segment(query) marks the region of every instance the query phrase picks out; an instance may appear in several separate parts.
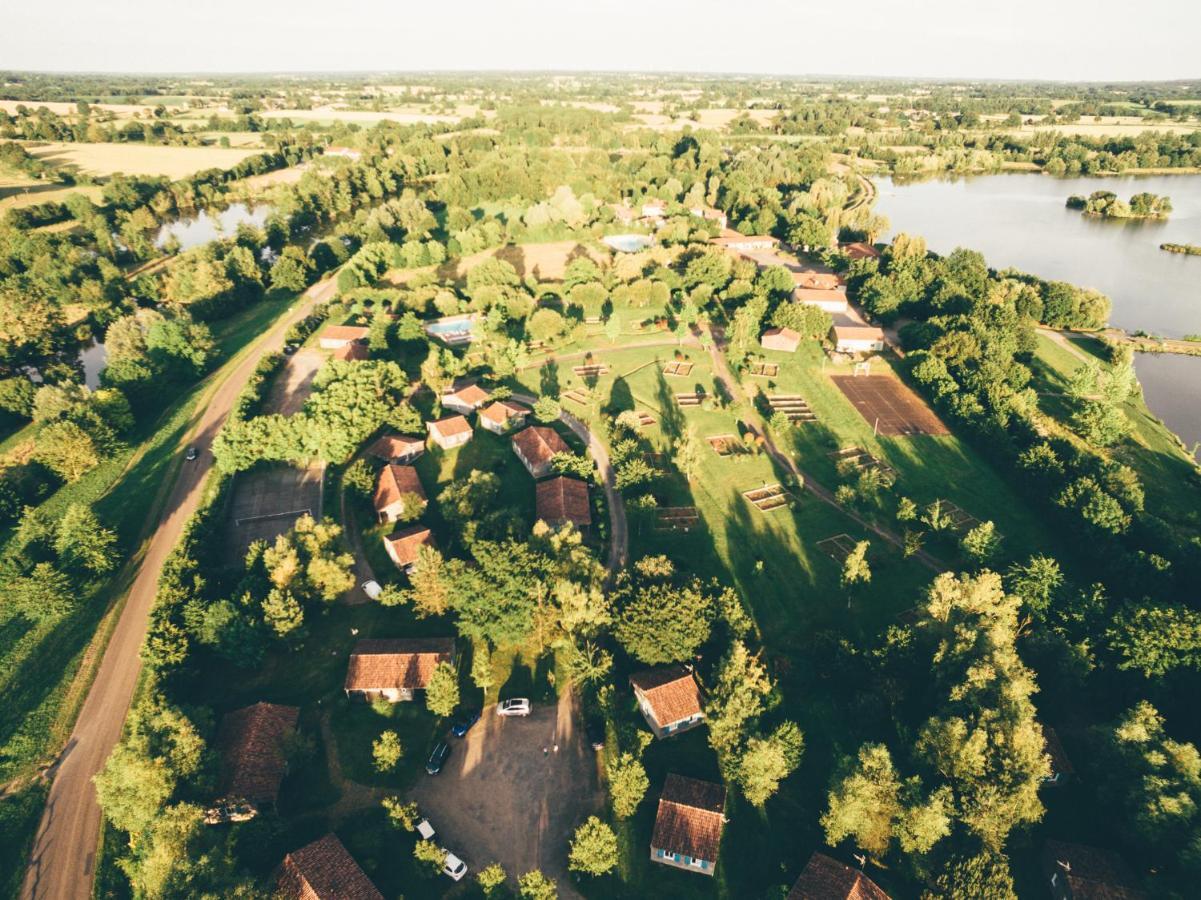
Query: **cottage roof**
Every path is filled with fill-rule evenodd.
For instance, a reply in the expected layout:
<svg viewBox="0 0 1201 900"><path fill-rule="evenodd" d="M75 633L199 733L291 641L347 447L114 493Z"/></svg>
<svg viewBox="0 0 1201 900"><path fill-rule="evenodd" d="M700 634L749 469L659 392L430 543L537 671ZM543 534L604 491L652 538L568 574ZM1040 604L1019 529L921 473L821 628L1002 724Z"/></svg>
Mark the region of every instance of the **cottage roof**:
<svg viewBox="0 0 1201 900"><path fill-rule="evenodd" d="M863 873L819 852L814 852L785 900L889 900L889 896Z"/></svg>
<svg viewBox="0 0 1201 900"><path fill-rule="evenodd" d="M356 341L352 341L341 346L333 350L331 356L335 359L346 361L364 361L370 359L370 352L367 346Z"/></svg>
<svg viewBox="0 0 1201 900"><path fill-rule="evenodd" d="M511 418L522 416L528 413L528 409L524 406L513 401L501 400L492 403L480 411L480 417L497 424L504 424Z"/></svg>
<svg viewBox="0 0 1201 900"><path fill-rule="evenodd" d="M454 640L449 638L398 639L366 639L358 641L351 653L345 684L346 690L424 689L439 662L450 662L453 656Z"/></svg>
<svg viewBox="0 0 1201 900"><path fill-rule="evenodd" d="M844 291L836 289L797 287L794 291L794 298L801 302L815 303L832 301L846 303L848 298Z"/></svg>
<svg viewBox="0 0 1201 900"><path fill-rule="evenodd" d="M883 340L883 331L880 327L865 325L840 325L834 325L833 330L837 340Z"/></svg>
<svg viewBox="0 0 1201 900"><path fill-rule="evenodd" d="M827 289L832 290L844 283L842 278L834 273L820 272L811 270L793 271L793 280L796 287L803 289Z"/></svg>
<svg viewBox="0 0 1201 900"><path fill-rule="evenodd" d="M335 835L331 833L284 857L278 884L280 894L289 900L383 900L382 896Z"/></svg>
<svg viewBox="0 0 1201 900"><path fill-rule="evenodd" d="M461 415L454 415L430 422L426 425L430 432L441 438L449 438L473 431L472 427L467 419Z"/></svg>
<svg viewBox="0 0 1201 900"><path fill-rule="evenodd" d="M1073 900L1140 900L1146 896L1138 889L1135 875L1120 857L1109 851L1085 845L1047 840L1044 851L1044 866L1049 874L1058 873L1061 879L1066 879Z"/></svg>
<svg viewBox="0 0 1201 900"><path fill-rule="evenodd" d="M514 435L511 440L515 448L519 450L523 458L532 466L538 466L549 462L556 453L570 452L568 445L553 428L541 425L534 425L523 429Z"/></svg>
<svg viewBox="0 0 1201 900"><path fill-rule="evenodd" d="M865 242L851 242L839 244L839 248L852 260L870 258L878 258L881 254L873 245Z"/></svg>
<svg viewBox="0 0 1201 900"><path fill-rule="evenodd" d="M228 713L222 718L216 742L221 758L220 790L223 797L234 797L257 802L274 802L287 768L284 740L294 731L299 715L297 707L260 702Z"/></svg>
<svg viewBox="0 0 1201 900"><path fill-rule="evenodd" d="M399 566L404 567L410 566L417 561L419 549L423 546L434 546L433 535L429 528L419 525L413 525L395 532L383 538L385 544L389 547L392 556Z"/></svg>
<svg viewBox="0 0 1201 900"><path fill-rule="evenodd" d="M424 447L424 439L405 435L384 435L371 445L369 451L371 455L381 459L390 459L404 457L417 448Z"/></svg>
<svg viewBox="0 0 1201 900"><path fill-rule="evenodd" d="M668 775L661 795L651 843L652 847L709 861L716 861L725 820L723 811L726 791L724 786L689 778L672 773Z"/></svg>
<svg viewBox="0 0 1201 900"><path fill-rule="evenodd" d="M381 469L373 497L375 511L382 512L402 499L404 494L417 494L424 502L427 498L416 469L412 466L390 464Z"/></svg>
<svg viewBox="0 0 1201 900"><path fill-rule="evenodd" d="M633 673L628 680L644 696L657 722L664 725L686 719L701 713L700 692L692 672L682 666L676 665Z"/></svg>
<svg viewBox="0 0 1201 900"><path fill-rule="evenodd" d="M463 386L444 395L444 400L452 398L462 403L475 408L491 399L491 394L474 382Z"/></svg>
<svg viewBox="0 0 1201 900"><path fill-rule="evenodd" d="M536 514L537 518L551 525L559 525L568 522L581 527L591 524L591 513L587 483L580 480L564 476L558 476L536 483L535 490Z"/></svg>
<svg viewBox="0 0 1201 900"><path fill-rule="evenodd" d="M327 325L320 335L321 339L348 341L354 341L366 339L369 333L369 329L365 327L345 325Z"/></svg>

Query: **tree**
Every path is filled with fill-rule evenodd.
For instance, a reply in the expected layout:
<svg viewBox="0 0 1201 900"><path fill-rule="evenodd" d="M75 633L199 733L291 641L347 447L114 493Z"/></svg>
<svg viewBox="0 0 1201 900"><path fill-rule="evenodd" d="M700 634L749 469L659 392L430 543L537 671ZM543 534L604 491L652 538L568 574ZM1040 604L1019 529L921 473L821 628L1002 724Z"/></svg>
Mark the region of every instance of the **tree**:
<svg viewBox="0 0 1201 900"><path fill-rule="evenodd" d="M562 315L554 309L542 308L532 314L527 324L527 332L533 340L543 343L550 342L563 333L565 325Z"/></svg>
<svg viewBox="0 0 1201 900"><path fill-rule="evenodd" d="M94 777L98 801L107 820L117 828L128 833L133 841L146 829L175 789L176 779L165 758L150 758L127 742L121 742L112 752L100 773Z"/></svg>
<svg viewBox="0 0 1201 900"><path fill-rule="evenodd" d="M689 426L685 432L674 442L672 448L674 461L679 471L690 481L694 479L699 474L702 462L702 447L693 427Z"/></svg>
<svg viewBox="0 0 1201 900"><path fill-rule="evenodd" d="M427 544L418 548L416 563L410 573L411 595L415 612L420 618L443 615L450 606L450 585L448 581L445 566L445 559L437 549Z"/></svg>
<svg viewBox="0 0 1201 900"><path fill-rule="evenodd" d="M1002 853L986 849L982 849L975 853L969 854L961 853L951 856L942 867L934 881L935 891L924 892L921 900L937 900L941 898L972 898L976 900L1016 900L1016 895L1007 857Z"/></svg>
<svg viewBox="0 0 1201 900"><path fill-rule="evenodd" d="M533 412L535 417L539 422L547 424L551 423L559 419L561 412L561 407L558 401L551 397L541 397L535 403L533 407Z"/></svg>
<svg viewBox="0 0 1201 900"><path fill-rule="evenodd" d="M695 584L681 587L660 583L641 587L624 605L619 614L615 631L616 637L628 653L646 663L653 665L683 660L692 656L709 635L714 614L713 600Z"/></svg>
<svg viewBox="0 0 1201 900"><path fill-rule="evenodd" d="M840 581L844 589L871 582L871 571L867 558L867 554L870 548L870 541L864 540L858 542L844 561Z"/></svg>
<svg viewBox="0 0 1201 900"><path fill-rule="evenodd" d="M480 870L477 876L477 880L486 898L495 895L505 883L507 876L505 869L498 863L494 862Z"/></svg>
<svg viewBox="0 0 1201 900"><path fill-rule="evenodd" d="M724 766L730 764L743 741L748 727L766 708L766 699L771 693L773 686L765 668L757 655L753 655L742 641L736 641L718 666L714 684L705 707L705 713L709 728L709 743L718 754Z"/></svg>
<svg viewBox="0 0 1201 900"><path fill-rule="evenodd" d="M397 796L388 796L383 798L381 804L386 812L389 824L393 827L402 829L409 832L415 831L416 825L420 818L420 814L416 802L403 803Z"/></svg>
<svg viewBox="0 0 1201 900"><path fill-rule="evenodd" d="M274 631L277 636L284 638L296 633L303 627L304 617L303 607L289 590L272 588L262 603L263 622Z"/></svg>
<svg viewBox="0 0 1201 900"><path fill-rule="evenodd" d="M538 870L532 870L522 875L518 880L519 894L522 900L557 900L558 896L557 887L554 881L548 878Z"/></svg>
<svg viewBox="0 0 1201 900"><path fill-rule="evenodd" d="M441 873L445 865L447 853L433 842L428 840L418 840L414 847L414 856L418 863L418 869L421 874L427 877L433 877Z"/></svg>
<svg viewBox="0 0 1201 900"><path fill-rule="evenodd" d="M450 716L458 705L460 697L456 671L450 663L440 662L435 668L426 686L426 701L427 709L436 716Z"/></svg>
<svg viewBox="0 0 1201 900"><path fill-rule="evenodd" d="M1026 606L1035 617L1041 620L1045 619L1054 598L1064 583L1064 579L1059 564L1051 557L1040 555L1032 555L1026 564L1012 564L1006 575L1010 592L1023 600Z"/></svg>
<svg viewBox="0 0 1201 900"><path fill-rule="evenodd" d="M615 818L622 820L632 816L644 797L649 787L649 779L641 762L629 752L623 752L608 766L608 780L610 801Z"/></svg>
<svg viewBox="0 0 1201 900"><path fill-rule="evenodd" d="M61 421L46 426L38 435L36 441L35 458L49 469L69 483L77 481L100 463L100 450L90 434L73 421Z"/></svg>
<svg viewBox="0 0 1201 900"><path fill-rule="evenodd" d="M68 569L83 569L98 575L111 571L116 565L116 533L102 526L90 508L82 504L70 504L59 522L54 542L54 549L60 560Z"/></svg>
<svg viewBox="0 0 1201 900"><path fill-rule="evenodd" d="M970 529L963 537L960 542L961 548L967 557L979 565L986 564L996 556L1000 549L1001 539L996 532L994 523L990 520L979 524Z"/></svg>
<svg viewBox="0 0 1201 900"><path fill-rule="evenodd" d="M924 853L951 830L946 792L936 792L924 801L920 798L921 786L916 776L903 783L895 771L890 753L882 744L866 744L859 749L857 762L829 793L827 812L820 818L829 844L836 845L848 837L853 839L859 848L878 858L884 856L895 839L906 853Z"/></svg>
<svg viewBox="0 0 1201 900"><path fill-rule="evenodd" d="M803 737L796 723L787 721L780 724L769 737L751 737L737 764L736 778L747 800L754 805L762 807L770 796L775 794L781 781L799 766L803 750Z"/></svg>
<svg viewBox="0 0 1201 900"><path fill-rule="evenodd" d="M483 641L473 643L473 652L471 674L472 681L478 688L486 693L495 683L495 678L492 668L491 654L487 643Z"/></svg>
<svg viewBox="0 0 1201 900"><path fill-rule="evenodd" d="M77 604L77 593L72 587L69 578L47 561L35 565L28 574L13 579L9 586L9 601L14 608L27 618L37 621L59 618L71 612Z"/></svg>
<svg viewBox="0 0 1201 900"><path fill-rule="evenodd" d="M1119 655L1118 669L1140 671L1146 678L1159 678L1178 668L1201 669L1201 613L1181 604L1167 605L1141 605L1125 610L1117 616L1105 634L1111 649Z"/></svg>
<svg viewBox="0 0 1201 900"><path fill-rule="evenodd" d="M394 771L403 756L403 747L396 731L392 730L386 730L372 743L373 763L377 772L384 773Z"/></svg>
<svg viewBox="0 0 1201 900"><path fill-rule="evenodd" d="M594 876L603 875L613 870L618 864L618 848L617 837L610 826L595 816L591 816L577 829L570 843L569 862L569 869Z"/></svg>

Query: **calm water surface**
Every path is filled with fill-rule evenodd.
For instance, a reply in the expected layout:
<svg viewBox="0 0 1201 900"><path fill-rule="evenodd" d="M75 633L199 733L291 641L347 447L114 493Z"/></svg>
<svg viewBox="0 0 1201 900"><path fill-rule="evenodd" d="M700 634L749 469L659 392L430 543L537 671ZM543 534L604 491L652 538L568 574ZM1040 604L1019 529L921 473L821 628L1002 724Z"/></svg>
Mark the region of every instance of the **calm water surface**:
<svg viewBox="0 0 1201 900"><path fill-rule="evenodd" d="M203 211L194 216L186 217L163 225L155 239L156 246L162 246L171 235L178 239L183 251L217 239L233 236L239 224L247 224L257 227L262 227L272 210L270 205L262 204L252 207L242 203L235 203L222 210Z"/></svg>
<svg viewBox="0 0 1201 900"><path fill-rule="evenodd" d="M1201 258L1159 251L1162 242L1201 244L1201 175L1057 179L1037 174L1009 174L898 184L886 178L878 180L879 196L876 208L890 219L893 229L924 236L931 250L944 254L960 246L981 251L995 268L1014 267L1048 279L1062 280L1099 290L1113 299L1112 324L1130 330L1141 330L1168 337L1201 334ZM1135 363L1150 408L1191 446L1201 438L1201 358L1140 355ZM1097 190L1110 190L1123 199L1143 191L1170 196L1174 210L1167 222L1106 221L1084 216L1064 206L1069 194L1087 195Z"/></svg>

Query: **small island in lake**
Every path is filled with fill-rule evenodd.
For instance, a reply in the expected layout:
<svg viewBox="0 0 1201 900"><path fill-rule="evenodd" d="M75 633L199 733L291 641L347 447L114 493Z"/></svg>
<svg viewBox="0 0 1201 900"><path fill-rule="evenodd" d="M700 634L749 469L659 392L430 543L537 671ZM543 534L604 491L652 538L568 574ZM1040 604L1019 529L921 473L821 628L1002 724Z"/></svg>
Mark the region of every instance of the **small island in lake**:
<svg viewBox="0 0 1201 900"><path fill-rule="evenodd" d="M1201 256L1201 245L1174 243L1161 243L1160 249L1168 252L1189 255Z"/></svg>
<svg viewBox="0 0 1201 900"><path fill-rule="evenodd" d="M1065 204L1068 208L1081 210L1085 214L1104 218L1125 219L1166 219L1172 210L1169 197L1144 192L1133 195L1128 203L1121 201L1115 193L1108 191L1095 191L1086 198L1079 195L1070 196Z"/></svg>

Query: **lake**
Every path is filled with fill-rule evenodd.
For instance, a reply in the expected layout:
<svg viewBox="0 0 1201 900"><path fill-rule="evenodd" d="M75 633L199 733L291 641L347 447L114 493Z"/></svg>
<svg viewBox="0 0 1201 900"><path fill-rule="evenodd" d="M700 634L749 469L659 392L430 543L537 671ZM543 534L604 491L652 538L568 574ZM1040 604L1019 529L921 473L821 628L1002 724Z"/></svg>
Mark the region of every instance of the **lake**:
<svg viewBox="0 0 1201 900"><path fill-rule="evenodd" d="M193 216L184 217L163 225L155 239L155 245L161 247L172 235L178 240L183 251L217 239L233 236L238 226L244 224L260 227L264 225L272 210L271 205L263 204L252 207L242 203L234 203L221 210L203 211Z"/></svg>
<svg viewBox="0 0 1201 900"><path fill-rule="evenodd" d="M994 268L1014 267L1048 279L1062 280L1099 290L1113 299L1112 324L1128 330L1142 330L1167 337L1201 334L1201 258L1159 251L1162 242L1201 243L1201 175L1057 179L1031 172L901 183L879 178L876 210L889 218L894 234L896 230L924 236L930 249L943 255L960 246L980 251ZM1191 446L1201 439L1201 358L1139 355L1135 363L1150 408ZM1068 195L1086 195L1108 189L1127 201L1132 194L1145 191L1170 197L1174 209L1168 221L1101 220L1064 207Z"/></svg>

